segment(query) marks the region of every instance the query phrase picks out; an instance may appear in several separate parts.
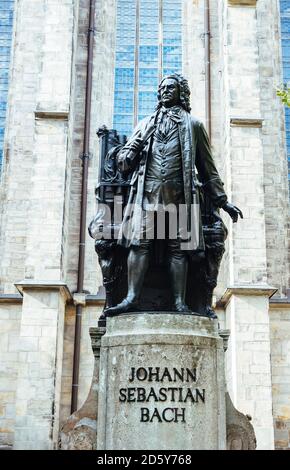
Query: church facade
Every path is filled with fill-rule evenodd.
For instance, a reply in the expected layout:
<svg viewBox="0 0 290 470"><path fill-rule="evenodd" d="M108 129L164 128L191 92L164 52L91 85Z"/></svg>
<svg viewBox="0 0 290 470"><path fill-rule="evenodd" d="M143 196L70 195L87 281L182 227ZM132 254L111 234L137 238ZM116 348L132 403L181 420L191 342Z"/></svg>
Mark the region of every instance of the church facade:
<svg viewBox="0 0 290 470"><path fill-rule="evenodd" d="M161 77L171 72L182 72L190 84L192 114L204 123L210 134L216 164L230 200L243 211L244 219L235 224L224 218L229 232L215 296L215 307L221 328L230 331L225 370L228 390L236 409L251 416L257 439L257 449L290 449L290 329L288 156L290 145L289 114L276 95L276 89L290 78L290 1L267 0L77 0L4 0L0 8L0 265L0 449L57 449L60 429L71 414L72 389L76 400L73 410L82 406L90 389L94 363L89 328L96 326L104 304L101 274L93 241L86 230L83 288L79 291L79 263L83 159L88 161L86 228L95 214L95 188L99 170L99 142L95 131L104 125L128 136L137 122L154 111L158 83ZM92 91L90 103L89 153L83 154L85 104L87 85L87 37L93 37L92 74ZM81 312L79 345L75 342L75 312ZM90 6L94 3L94 30L89 27ZM79 371L73 375L76 361L75 347L79 348Z"/></svg>

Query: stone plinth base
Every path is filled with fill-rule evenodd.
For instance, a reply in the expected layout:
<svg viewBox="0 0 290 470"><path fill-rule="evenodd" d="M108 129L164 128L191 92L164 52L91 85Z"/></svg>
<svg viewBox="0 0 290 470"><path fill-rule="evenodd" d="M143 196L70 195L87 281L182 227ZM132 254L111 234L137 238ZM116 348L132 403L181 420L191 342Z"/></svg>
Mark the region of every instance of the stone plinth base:
<svg viewBox="0 0 290 470"><path fill-rule="evenodd" d="M105 332L105 328L91 328L90 332L95 360L95 365L91 389L87 399L81 408L71 415L64 424L59 436L59 447L63 450L121 449L225 449L225 412L226 422L227 450L254 450L256 446L255 432L248 417L236 410L227 392L224 396L223 356L222 345L219 336L223 337L223 345L225 351L229 332L224 330L217 331L217 322L205 318L172 314L163 314L133 314L108 320L108 330L101 347L101 339ZM100 354L102 349L102 363L100 369Z"/></svg>
<svg viewBox="0 0 290 470"><path fill-rule="evenodd" d="M172 313L151 314L147 313L135 313L107 319L107 333L102 337L101 346L99 385L97 448L114 450L147 449L182 450L199 449L226 449L225 389L223 341L218 333L218 321L202 317Z"/></svg>

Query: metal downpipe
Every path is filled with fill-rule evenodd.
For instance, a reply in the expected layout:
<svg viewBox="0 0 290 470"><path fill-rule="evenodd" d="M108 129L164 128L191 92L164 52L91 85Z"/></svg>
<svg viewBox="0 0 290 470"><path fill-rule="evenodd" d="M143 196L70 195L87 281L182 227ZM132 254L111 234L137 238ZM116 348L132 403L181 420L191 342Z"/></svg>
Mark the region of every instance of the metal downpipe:
<svg viewBox="0 0 290 470"><path fill-rule="evenodd" d="M95 0L90 0L89 13L88 43L87 64L86 87L84 126L84 137L82 159L82 175L81 198L80 224L79 247L78 271L77 288L77 293L83 293L84 281L85 244L86 234L87 197L88 175L89 153L89 146L91 122L91 107L92 85L93 57L94 34L95 24ZM71 413L77 410L79 380L80 347L81 333L82 305L77 304L76 308L75 331L73 365L72 392L71 403Z"/></svg>

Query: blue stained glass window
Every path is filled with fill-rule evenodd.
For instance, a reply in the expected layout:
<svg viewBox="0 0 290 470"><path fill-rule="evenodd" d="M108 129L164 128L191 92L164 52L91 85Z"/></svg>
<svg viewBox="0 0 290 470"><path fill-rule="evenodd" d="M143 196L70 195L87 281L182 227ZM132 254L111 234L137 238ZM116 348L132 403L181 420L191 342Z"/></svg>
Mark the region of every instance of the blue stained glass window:
<svg viewBox="0 0 290 470"><path fill-rule="evenodd" d="M119 89L125 88L126 90L129 86L129 88L133 88L134 82L134 69L128 68L116 68L115 73L115 86Z"/></svg>
<svg viewBox="0 0 290 470"><path fill-rule="evenodd" d="M176 72L181 72L182 66L182 10L181 12L182 1L176 2L169 0L164 0L163 15L163 48L162 52L163 58L163 75L165 75Z"/></svg>
<svg viewBox="0 0 290 470"><path fill-rule="evenodd" d="M13 23L13 18L14 0L1 0L0 5L0 173L1 171L3 156L3 149L4 141L5 125L7 106L7 99L9 83L9 71L11 52L11 47Z"/></svg>
<svg viewBox="0 0 290 470"><path fill-rule="evenodd" d="M138 121L140 121L147 117L149 115L147 114L139 114L138 117Z"/></svg>
<svg viewBox="0 0 290 470"><path fill-rule="evenodd" d="M157 90L160 77L166 74L181 71L182 65L182 0L117 0L116 60L115 65L114 122L114 128L121 134L130 134L133 128L133 124L151 114L155 109L157 102Z"/></svg>
<svg viewBox="0 0 290 470"><path fill-rule="evenodd" d="M290 15L287 19L287 16L285 16L283 21L281 25L281 28L282 34L290 34Z"/></svg>
<svg viewBox="0 0 290 470"><path fill-rule="evenodd" d="M120 134L126 134L131 132L133 125L134 103L135 64L136 23L136 0L118 0L117 5L117 19L116 42L115 75L114 109L113 126Z"/></svg>
<svg viewBox="0 0 290 470"><path fill-rule="evenodd" d="M290 13L290 7L289 0L280 0L280 10L281 14L286 13Z"/></svg>
<svg viewBox="0 0 290 470"><path fill-rule="evenodd" d="M145 101L150 101L155 102L155 101L157 97L156 91L152 92L152 91L148 92L139 92L139 98L140 102Z"/></svg>
<svg viewBox="0 0 290 470"><path fill-rule="evenodd" d="M282 46L283 77L284 83L290 85L290 0L280 0L280 7ZM287 150L288 168L290 174L290 109L285 107L285 117L286 139ZM290 184L290 176L289 178L289 186Z"/></svg>
<svg viewBox="0 0 290 470"><path fill-rule="evenodd" d="M139 51L139 63L141 67L148 66L150 67L155 66L158 71L158 46L140 46Z"/></svg>
<svg viewBox="0 0 290 470"><path fill-rule="evenodd" d="M115 106L115 112L116 114L120 113L127 114L132 114L133 110L133 103L132 101L122 100L118 100L118 101Z"/></svg>
<svg viewBox="0 0 290 470"><path fill-rule="evenodd" d="M140 26L140 32L139 30L140 38L140 45L154 45L158 44L159 29L158 20L158 10L157 13L157 17L154 11L150 14L152 12L145 10L140 9L140 14L141 19Z"/></svg>
<svg viewBox="0 0 290 470"><path fill-rule="evenodd" d="M142 67L139 72L139 85L142 83L151 85L150 84L152 83L152 80L158 80L158 70L153 68L146 68L142 69Z"/></svg>
<svg viewBox="0 0 290 470"><path fill-rule="evenodd" d="M283 59L284 61L290 57L290 45L288 37L287 39L282 39L282 51Z"/></svg>
<svg viewBox="0 0 290 470"><path fill-rule="evenodd" d="M137 94L138 92L138 120L142 119L146 116L150 115L154 110L156 105L156 91L158 86L160 61L159 54L159 28L160 6L158 1L148 0L140 0L140 14L139 23L140 27L139 54L139 77Z"/></svg>

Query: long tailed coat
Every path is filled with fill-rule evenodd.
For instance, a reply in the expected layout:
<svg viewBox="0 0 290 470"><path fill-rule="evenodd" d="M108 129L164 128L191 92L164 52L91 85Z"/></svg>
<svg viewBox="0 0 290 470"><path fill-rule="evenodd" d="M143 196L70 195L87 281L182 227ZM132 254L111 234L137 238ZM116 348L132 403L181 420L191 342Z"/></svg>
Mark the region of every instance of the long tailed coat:
<svg viewBox="0 0 290 470"><path fill-rule="evenodd" d="M215 206L222 207L228 200L223 188L223 185L213 160L209 139L203 124L181 108L178 125L182 160L184 191L184 195L187 212L188 226L192 230L192 223L190 226L190 218L192 221L192 207L199 207L199 194L195 168L197 169L199 181ZM142 220L142 206L148 156L152 146L154 124L156 120L157 112L139 123L130 139L120 152L118 157L121 171L126 161L126 170L131 169L133 172L131 180L131 188L129 202L125 211L121 232L119 236L119 243L125 246L139 245ZM204 242L202 234L201 216L199 212L196 222L198 233L198 243L194 250L204 250ZM131 144L138 137L147 139L144 150L138 154L131 151Z"/></svg>

